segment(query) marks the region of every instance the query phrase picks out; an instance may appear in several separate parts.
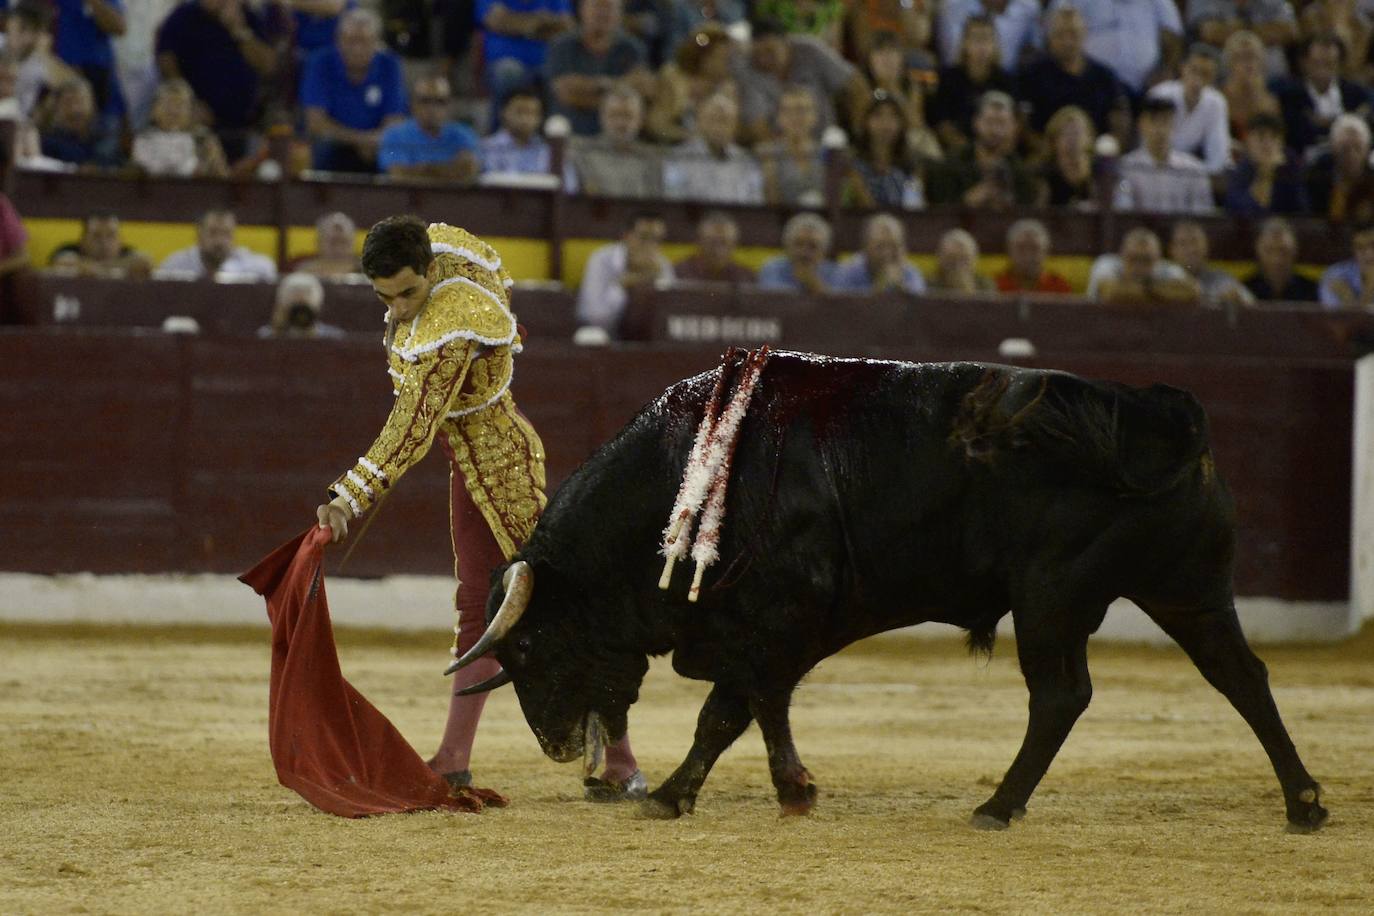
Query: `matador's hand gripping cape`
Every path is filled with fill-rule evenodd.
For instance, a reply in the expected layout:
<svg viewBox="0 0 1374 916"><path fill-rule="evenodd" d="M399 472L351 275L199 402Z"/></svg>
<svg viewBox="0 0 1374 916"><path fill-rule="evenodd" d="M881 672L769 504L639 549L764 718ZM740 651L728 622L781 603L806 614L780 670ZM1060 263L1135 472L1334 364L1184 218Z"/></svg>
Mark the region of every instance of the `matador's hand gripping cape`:
<svg viewBox="0 0 1374 916"><path fill-rule="evenodd" d="M508 559L528 537L546 501L543 445L529 423L518 413L510 392L514 354L520 351L520 340L508 300L511 280L494 249L467 231L441 223L428 227L438 272L428 300L415 319L387 328L387 358L397 400L381 432L366 453L329 488L332 495L344 497L356 517L362 516L428 451L436 436L445 436L469 492Z"/></svg>

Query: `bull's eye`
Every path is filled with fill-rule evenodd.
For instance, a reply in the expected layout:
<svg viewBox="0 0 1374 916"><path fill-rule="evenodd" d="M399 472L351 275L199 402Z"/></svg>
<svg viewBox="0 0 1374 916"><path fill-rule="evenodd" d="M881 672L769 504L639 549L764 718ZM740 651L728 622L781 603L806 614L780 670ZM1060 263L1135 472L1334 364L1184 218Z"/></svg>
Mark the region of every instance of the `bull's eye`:
<svg viewBox="0 0 1374 916"><path fill-rule="evenodd" d="M532 647L532 641L528 635L522 635L515 641L515 649L522 654L528 654Z"/></svg>

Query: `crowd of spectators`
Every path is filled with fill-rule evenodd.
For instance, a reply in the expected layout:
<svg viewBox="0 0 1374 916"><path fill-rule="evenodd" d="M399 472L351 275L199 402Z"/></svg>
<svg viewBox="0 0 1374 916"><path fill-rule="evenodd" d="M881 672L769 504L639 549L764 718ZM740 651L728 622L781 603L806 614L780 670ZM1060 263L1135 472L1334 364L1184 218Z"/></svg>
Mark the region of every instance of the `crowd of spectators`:
<svg viewBox="0 0 1374 916"><path fill-rule="evenodd" d="M352 0L161 0L151 43L156 75L133 81L116 54L133 18L153 15L131 0L8 0L0 49L0 115L15 122L13 157L21 168L209 177L278 175L267 165L409 182L500 183L538 174L578 194L638 199L648 208L587 265L578 308L583 321L612 331L633 284L683 278L801 289L1064 293L1070 284L1046 266L1054 242L1043 222L1021 219L1006 236L1007 268L995 277L979 272L979 244L962 229L920 243L937 264L927 277L911 264L901 212L945 205L1008 213L1046 206L1179 216L1166 241L1141 228L1094 264L1087 294L1105 301L1165 300L1226 306L1280 296L1362 306L1373 297L1374 248L1330 270L1318 290L1294 268L1294 233L1282 219L1266 223L1258 239L1255 274L1243 283L1207 265L1207 233L1190 218L1227 212L1251 218L1314 216L1360 228L1374 220L1374 169L1370 165L1374 3L1358 0L830 0L491 0L436 6L440 29L405 27ZM276 264L236 243L233 212L212 210L197 223L197 243L154 266L120 248L117 214L92 214L52 267L91 275L276 279ZM826 203L872 211L859 252L837 261L828 224L815 212L795 215L778 239L784 252L754 275L732 255L739 233L727 213L713 213L701 223L698 254L675 266L662 257L656 201L817 208ZM294 269L326 281L356 273L355 225L333 213L318 225L320 253ZM0 270L23 249L23 235L0 206ZM567 136L560 175L552 143Z"/></svg>

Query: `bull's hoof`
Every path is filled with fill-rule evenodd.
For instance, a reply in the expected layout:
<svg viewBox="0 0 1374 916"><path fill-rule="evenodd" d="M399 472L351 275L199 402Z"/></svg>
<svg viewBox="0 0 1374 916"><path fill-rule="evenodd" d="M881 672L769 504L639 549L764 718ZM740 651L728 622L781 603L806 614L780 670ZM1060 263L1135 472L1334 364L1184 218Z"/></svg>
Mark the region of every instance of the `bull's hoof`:
<svg viewBox="0 0 1374 916"><path fill-rule="evenodd" d="M1301 792L1296 800L1289 803L1287 810L1288 822L1286 828L1287 833L1302 834L1313 833L1320 829L1328 819L1330 813L1319 803L1320 787L1314 786Z"/></svg>
<svg viewBox="0 0 1374 916"><path fill-rule="evenodd" d="M1007 830L1010 825L1009 820L1003 820L989 814L979 813L975 812L970 819L970 824L974 829L983 830Z"/></svg>
<svg viewBox="0 0 1374 916"><path fill-rule="evenodd" d="M1021 806L1012 807L1008 808L997 802L995 797L977 808L971 818L970 823L975 829L988 830L1007 830L1012 820L1021 818L1025 816L1025 808Z"/></svg>
<svg viewBox="0 0 1374 916"><path fill-rule="evenodd" d="M780 817L794 817L808 815L815 806L819 789L814 783L806 782L805 784L789 785L786 790L779 792Z"/></svg>
<svg viewBox="0 0 1374 916"><path fill-rule="evenodd" d="M672 820L693 812L695 796L684 796L676 799L657 797L655 792L640 802L638 809L639 816L647 819Z"/></svg>

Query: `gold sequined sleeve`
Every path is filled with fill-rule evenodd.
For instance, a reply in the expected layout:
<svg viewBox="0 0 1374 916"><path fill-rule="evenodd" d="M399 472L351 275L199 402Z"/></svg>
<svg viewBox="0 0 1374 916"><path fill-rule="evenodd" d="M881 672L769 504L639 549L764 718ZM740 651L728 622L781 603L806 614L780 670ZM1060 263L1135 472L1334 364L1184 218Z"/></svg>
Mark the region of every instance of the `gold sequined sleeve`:
<svg viewBox="0 0 1374 916"><path fill-rule="evenodd" d="M364 456L329 488L331 495L344 497L356 517L366 513L398 479L427 453L440 426L456 401L476 346L465 339L456 339L437 349L415 356L399 382L395 404L380 434Z"/></svg>

